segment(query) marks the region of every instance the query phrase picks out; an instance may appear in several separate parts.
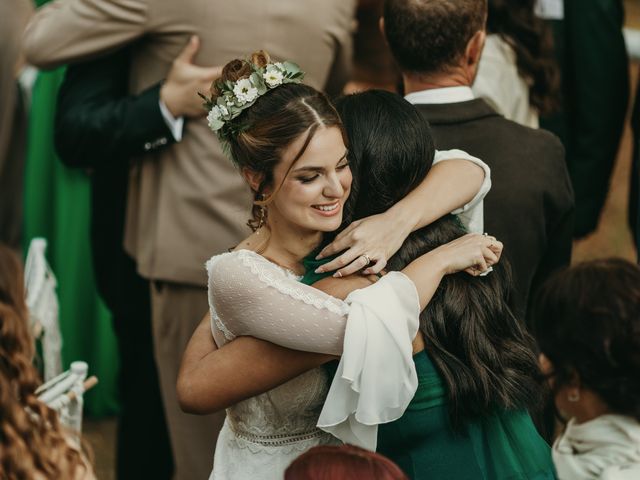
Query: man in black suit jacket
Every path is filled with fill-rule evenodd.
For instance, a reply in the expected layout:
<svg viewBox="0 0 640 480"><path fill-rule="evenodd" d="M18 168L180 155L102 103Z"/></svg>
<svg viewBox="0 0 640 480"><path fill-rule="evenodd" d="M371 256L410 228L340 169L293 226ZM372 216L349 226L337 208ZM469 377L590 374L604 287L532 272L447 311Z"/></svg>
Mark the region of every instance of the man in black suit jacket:
<svg viewBox="0 0 640 480"><path fill-rule="evenodd" d="M57 152L65 165L89 170L92 189L91 239L93 260L98 290L113 315L113 324L118 344L120 367L118 382L121 411L119 416L117 437L117 479L171 479L173 475L173 462L152 347L149 285L137 273L135 263L125 252L122 245L129 170L131 157L174 143L181 138L182 116L198 116L206 114L195 91L206 90L217 70L190 66L190 61L197 48L197 40L193 40L174 64L173 69L164 85L154 85L139 95L128 97L129 63L129 47L96 60L69 66L59 92L54 137Z"/></svg>
<svg viewBox="0 0 640 480"><path fill-rule="evenodd" d="M402 72L406 99L416 105L430 123L437 150L460 148L486 162L492 170L492 189L486 197L484 205L485 230L505 243L504 255L511 263L514 275L514 304L517 314L524 317L531 292L553 271L569 263L571 254L573 194L564 159L563 147L557 138L549 132L531 129L505 119L481 99L475 99L470 88L476 75L478 62L484 44L487 7L485 0L386 0L382 25L392 52Z"/></svg>

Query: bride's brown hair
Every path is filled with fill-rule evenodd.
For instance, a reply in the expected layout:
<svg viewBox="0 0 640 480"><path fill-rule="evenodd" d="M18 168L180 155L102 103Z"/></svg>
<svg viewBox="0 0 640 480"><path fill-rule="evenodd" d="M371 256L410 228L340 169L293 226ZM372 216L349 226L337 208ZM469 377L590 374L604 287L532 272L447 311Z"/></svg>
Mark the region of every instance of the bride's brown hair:
<svg viewBox="0 0 640 480"><path fill-rule="evenodd" d="M79 452L67 443L55 412L37 399L35 391L40 384L39 374L33 365L34 345L29 329L21 263L14 252L0 244L0 478L9 480L31 478L62 479L76 478L81 469L86 468Z"/></svg>
<svg viewBox="0 0 640 480"><path fill-rule="evenodd" d="M253 105L245 109L239 116L232 120L234 134L226 136L234 163L242 170L247 169L260 175L261 179L259 186L253 192L254 196L253 217L248 223L254 231L260 223L261 208L270 202L280 186L266 199L263 195L265 188L273 186L273 172L280 160L285 149L301 135L306 134L304 144L295 156L291 166L303 155L319 127L339 127L346 145L346 136L339 116L327 96L307 85L296 83L287 83L272 89L257 99ZM267 52L261 51L253 54L250 60L234 59L223 68L221 77L213 82L211 93L214 103L219 93L215 86L221 81L234 82L243 78L248 78L252 71L251 63L259 68L271 62Z"/></svg>

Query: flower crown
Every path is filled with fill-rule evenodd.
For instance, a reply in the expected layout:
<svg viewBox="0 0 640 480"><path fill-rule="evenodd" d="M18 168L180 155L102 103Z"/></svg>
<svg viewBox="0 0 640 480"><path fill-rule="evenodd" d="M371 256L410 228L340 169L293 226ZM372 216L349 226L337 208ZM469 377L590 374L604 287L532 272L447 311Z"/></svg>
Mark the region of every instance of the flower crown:
<svg viewBox="0 0 640 480"><path fill-rule="evenodd" d="M305 74L297 64L288 61L271 63L268 53L261 51L252 55L251 60L235 60L226 65L221 77L212 84L210 98L200 94L205 101L204 107L209 111L207 118L208 124L211 130L217 133L226 153L228 153L228 139L242 131L249 126L235 124L230 121L236 118L246 109L252 106L260 96L281 85L289 83L301 83Z"/></svg>

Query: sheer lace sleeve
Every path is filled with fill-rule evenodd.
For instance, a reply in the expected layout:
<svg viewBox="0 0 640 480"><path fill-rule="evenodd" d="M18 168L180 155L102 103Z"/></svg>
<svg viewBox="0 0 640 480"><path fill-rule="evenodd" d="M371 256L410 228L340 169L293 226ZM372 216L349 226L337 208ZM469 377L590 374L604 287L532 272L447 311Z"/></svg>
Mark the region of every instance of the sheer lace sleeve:
<svg viewBox="0 0 640 480"><path fill-rule="evenodd" d="M217 343L224 343L238 336L254 336L288 348L306 351L338 355L342 354L344 333L349 308L346 303L309 286L302 284L296 276L272 263L257 253L246 250L240 250L215 256L207 264L209 279L209 298L212 320L212 330Z"/></svg>

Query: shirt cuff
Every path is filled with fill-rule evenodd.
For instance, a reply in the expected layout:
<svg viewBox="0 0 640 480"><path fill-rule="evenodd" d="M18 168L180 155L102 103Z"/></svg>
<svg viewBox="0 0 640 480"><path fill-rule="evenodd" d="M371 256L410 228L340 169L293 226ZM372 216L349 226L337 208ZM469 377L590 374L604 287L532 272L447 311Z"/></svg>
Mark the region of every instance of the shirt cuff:
<svg viewBox="0 0 640 480"><path fill-rule="evenodd" d="M173 137L176 142L180 142L182 138L183 132L184 121L184 117L175 118L171 113L161 98L159 101L159 105L163 118Z"/></svg>
<svg viewBox="0 0 640 480"><path fill-rule="evenodd" d="M472 233L482 233L484 228L483 209L483 200L489 192L491 188L491 173L488 165L476 157L474 157L463 151L454 149L445 151L436 151L433 164L443 161L454 159L462 159L474 163L484 170L484 180L479 190L471 201L462 207L455 210L450 213L457 215L467 230Z"/></svg>

